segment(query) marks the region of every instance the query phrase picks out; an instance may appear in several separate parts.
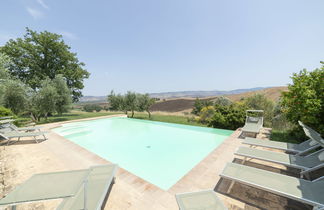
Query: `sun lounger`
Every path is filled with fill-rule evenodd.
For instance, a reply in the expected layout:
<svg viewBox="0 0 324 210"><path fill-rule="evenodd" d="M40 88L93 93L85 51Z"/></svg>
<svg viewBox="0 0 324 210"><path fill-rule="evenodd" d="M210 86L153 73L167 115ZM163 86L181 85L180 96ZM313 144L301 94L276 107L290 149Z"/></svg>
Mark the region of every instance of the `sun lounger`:
<svg viewBox="0 0 324 210"><path fill-rule="evenodd" d="M0 120L3 120L10 119L14 116L3 116L5 117L0 117Z"/></svg>
<svg viewBox="0 0 324 210"><path fill-rule="evenodd" d="M72 196L78 191L87 177L89 173L88 168L83 170L78 170L46 173L35 174L23 183L17 186L0 200L0 206L10 205L15 209L16 205L24 203L28 203L41 201L54 199L58 199L67 197Z"/></svg>
<svg viewBox="0 0 324 210"><path fill-rule="evenodd" d="M16 120L10 119L6 119L4 120L0 120L0 125L2 125L14 122Z"/></svg>
<svg viewBox="0 0 324 210"><path fill-rule="evenodd" d="M217 196L215 192L212 190L204 190L206 191L202 191L190 193L186 193L176 194L175 196L180 210L208 209L209 210L227 210L227 209L222 202Z"/></svg>
<svg viewBox="0 0 324 210"><path fill-rule="evenodd" d="M324 140L319 133L314 130L300 121L299 122L299 123L303 128L306 135L307 136L312 139L316 141L323 147L324 147Z"/></svg>
<svg viewBox="0 0 324 210"><path fill-rule="evenodd" d="M37 131L35 130L41 131L42 126L38 126L22 127L17 127L15 124L11 123L15 120L3 120L1 121L0 122L0 128L2 129L9 128L14 131L24 131L28 132L33 131Z"/></svg>
<svg viewBox="0 0 324 210"><path fill-rule="evenodd" d="M101 166L90 167L90 171L91 171L88 177L85 187L81 187L79 191L76 196L71 197L64 199L62 203L58 206L57 210L81 210L79 209L98 210L103 208L109 192L110 187L114 184L114 177L117 169L117 165L105 165Z"/></svg>
<svg viewBox="0 0 324 210"><path fill-rule="evenodd" d="M246 119L244 127L242 128L242 132L249 133L253 133L257 135L260 131L263 126L263 117L261 116L262 117L249 116L249 113L263 113L263 110L247 110L246 113Z"/></svg>
<svg viewBox="0 0 324 210"><path fill-rule="evenodd" d="M37 131L35 130L41 131L41 128L43 128L42 126L38 126L24 127L17 127L16 125L12 124L9 125L9 126L12 130L19 131L24 131L28 132L33 131Z"/></svg>
<svg viewBox="0 0 324 210"><path fill-rule="evenodd" d="M302 170L301 176L302 175L304 175L310 172L318 169L322 167L324 167L324 159L320 157L324 156L324 149L322 149L311 154L307 156L302 156L292 155L283 153L273 152L274 151L259 150L254 148L244 147L239 147L237 151L236 150L235 155L242 156L246 158L250 158L255 159L271 162L295 168Z"/></svg>
<svg viewBox="0 0 324 210"><path fill-rule="evenodd" d="M282 196L308 204L314 206L314 208L324 208L324 178L323 176L313 181L310 181L289 176L284 175L255 168L239 164L232 163L228 163L220 175L221 177L257 188L263 190Z"/></svg>
<svg viewBox="0 0 324 210"><path fill-rule="evenodd" d="M81 209L86 209L91 210L98 209L97 206L100 206L100 202L104 202L105 198L107 186L111 185L118 166L114 164L97 166L87 169L58 172L36 174L7 194L4 198L0 199L0 207L11 205L13 210L19 204L58 199L64 199L59 207L59 208L72 210L76 208ZM86 205L87 208L84 207L84 201L81 197L84 189L86 189L87 200ZM81 208L77 205L80 200L82 202Z"/></svg>
<svg viewBox="0 0 324 210"><path fill-rule="evenodd" d="M39 143L37 138L35 137L39 136L43 136L44 139L41 140L45 140L47 139L45 135L48 132L21 132L14 131L10 132L4 132L6 133L0 132L0 136L7 140L7 145L9 145L12 140L13 139L17 138L17 141L20 141L21 138L28 137L33 137L37 144L38 143Z"/></svg>
<svg viewBox="0 0 324 210"><path fill-rule="evenodd" d="M255 138L246 137L241 143L246 144L252 146L256 146L268 148L277 149L292 153L299 155L303 155L321 146L320 145L317 141L310 139L299 144L280 142L268 140L264 140Z"/></svg>

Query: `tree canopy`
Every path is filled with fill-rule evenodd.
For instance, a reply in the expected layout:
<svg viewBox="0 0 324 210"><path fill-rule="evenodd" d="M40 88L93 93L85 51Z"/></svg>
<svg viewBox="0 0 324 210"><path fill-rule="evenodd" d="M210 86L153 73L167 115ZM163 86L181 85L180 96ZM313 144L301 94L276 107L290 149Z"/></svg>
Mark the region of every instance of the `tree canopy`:
<svg viewBox="0 0 324 210"><path fill-rule="evenodd" d="M282 93L282 109L286 116L288 120L295 124L299 120L310 126L319 132L323 135L324 133L324 65L322 67L310 72L304 69L305 70L293 74L292 79L293 83L288 86L288 91Z"/></svg>
<svg viewBox="0 0 324 210"><path fill-rule="evenodd" d="M66 80L66 82L72 93L74 101L77 101L82 95L81 90L84 86L82 81L91 75L84 68L85 64L79 61L76 53L70 52L71 48L63 41L62 36L57 34L46 31L39 33L28 28L26 28L26 33L22 38L12 39L7 42L4 46L0 48L0 51L10 57L11 62L9 64L8 69L11 74L35 90L42 86L42 81L47 78L54 79L60 73Z"/></svg>
<svg viewBox="0 0 324 210"><path fill-rule="evenodd" d="M150 108L155 102L155 98L150 98L148 94L140 94L133 92L129 91L124 95L118 94L116 95L113 90L107 97L109 105L109 109L115 111L123 111L127 114L128 111L131 111L131 117L135 116L134 115L134 111L138 111L141 112L146 111L149 115L149 117L151 117Z"/></svg>
<svg viewBox="0 0 324 210"><path fill-rule="evenodd" d="M57 75L52 81L48 78L41 82L41 87L36 91L32 92L28 110L31 114L34 120L39 121L41 117L47 118L49 114L57 113L60 114L67 111L70 107L72 102L71 97L70 91L67 86L65 80L61 75Z"/></svg>
<svg viewBox="0 0 324 210"><path fill-rule="evenodd" d="M154 98L150 98L149 95L150 94L138 94L137 97L137 101L138 111L145 111L149 114L149 118L151 118L151 116L150 107L155 103L155 99Z"/></svg>

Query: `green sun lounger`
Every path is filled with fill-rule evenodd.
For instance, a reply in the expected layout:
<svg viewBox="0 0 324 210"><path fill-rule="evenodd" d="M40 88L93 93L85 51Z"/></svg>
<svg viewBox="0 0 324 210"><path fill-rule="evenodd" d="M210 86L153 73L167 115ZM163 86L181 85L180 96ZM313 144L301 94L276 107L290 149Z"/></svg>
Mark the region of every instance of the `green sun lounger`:
<svg viewBox="0 0 324 210"><path fill-rule="evenodd" d="M263 113L263 110L247 110L246 113L246 119L245 124L242 129L242 132L248 133L252 133L257 134L259 133L263 126L263 116L259 117L251 116L249 116L249 113Z"/></svg>
<svg viewBox="0 0 324 210"><path fill-rule="evenodd" d="M114 180L115 174L117 170L117 165L110 164L112 165L106 165L91 167L89 177L88 175L87 181L85 187L80 188L76 196L71 197L64 199L62 203L58 206L57 210L78 210L83 209L94 210L98 210L103 208L105 204L108 194L110 187L114 184Z"/></svg>
<svg viewBox="0 0 324 210"><path fill-rule="evenodd" d="M0 136L7 140L7 144L8 146L13 139L17 139L17 141L20 141L21 138L29 137L33 137L36 143L39 143L38 139L35 137L42 136L43 136L43 139L41 140L45 140L47 139L45 135L48 132L23 132L11 131L7 132L4 132L6 133L0 132Z"/></svg>
<svg viewBox="0 0 324 210"><path fill-rule="evenodd" d="M0 117L0 120L3 120L10 119L14 116L3 116L5 117Z"/></svg>
<svg viewBox="0 0 324 210"><path fill-rule="evenodd" d="M316 141L323 147L324 147L324 140L319 133L314 130L300 121L298 121L299 123L303 128L306 135L307 136L312 139Z"/></svg>
<svg viewBox="0 0 324 210"><path fill-rule="evenodd" d="M263 190L282 196L305 203L311 205L315 208L319 209L324 207L324 178L323 176L315 180L311 181L306 180L284 175L255 168L239 164L232 163L228 163L220 175L223 178L227 179L244 184Z"/></svg>
<svg viewBox="0 0 324 210"><path fill-rule="evenodd" d="M1 129L5 129L8 128L12 130L13 131L24 131L28 132L33 131L37 131L35 130L41 131L42 126L38 126L22 127L18 127L12 123L15 120L2 120L2 123L0 123Z"/></svg>
<svg viewBox="0 0 324 210"><path fill-rule="evenodd" d="M10 124L9 127L13 129L11 130L20 131L24 131L28 132L33 131L41 131L41 128L43 128L42 126L38 126L24 127L17 127L16 125L12 124Z"/></svg>
<svg viewBox="0 0 324 210"><path fill-rule="evenodd" d="M299 144L280 142L268 140L264 140L255 138L246 137L242 142L244 144L250 145L251 146L255 146L269 148L282 150L288 152L299 155L303 155L321 146L320 145L317 141L310 139Z"/></svg>
<svg viewBox="0 0 324 210"><path fill-rule="evenodd" d="M3 119L5 120L0 120L0 125L2 125L14 122L16 120L10 119Z"/></svg>
<svg viewBox="0 0 324 210"><path fill-rule="evenodd" d="M87 177L89 173L88 168L83 170L79 170L56 172L36 174L32 176L27 180L23 183L15 187L11 192L7 194L4 198L0 199L0 206L2 207L8 205L12 206L14 210L17 205L27 203L37 202L47 200L58 199L67 197L72 196L78 191L83 184L83 182Z"/></svg>
<svg viewBox="0 0 324 210"><path fill-rule="evenodd" d="M179 210L192 210L196 209L221 210L227 210L227 209L223 203L218 197L214 191L212 190L206 190L202 191L189 193L185 193L177 194L175 195L179 208Z"/></svg>
<svg viewBox="0 0 324 210"><path fill-rule="evenodd" d="M324 149L322 149L311 154L307 156L290 155L290 154L274 152L270 151L263 150L259 150L254 148L244 147L239 147L237 151L233 154L240 156L242 156L246 158L249 158L261 160L275 163L290 167L295 168L302 170L301 175L303 175L315 170L320 169L318 168L324 167Z"/></svg>
<svg viewBox="0 0 324 210"><path fill-rule="evenodd" d="M112 183L118 166L114 164L107 165L95 166L87 169L67 171L36 174L34 175L23 183L15 188L8 194L4 198L0 199L0 207L11 205L14 210L18 204L36 202L57 199L64 199L58 208L61 209L67 209L71 210L76 209L85 209L92 210L99 209L100 206L106 199L107 190ZM86 202L84 202L84 196L85 194ZM85 204L87 208L84 208Z"/></svg>

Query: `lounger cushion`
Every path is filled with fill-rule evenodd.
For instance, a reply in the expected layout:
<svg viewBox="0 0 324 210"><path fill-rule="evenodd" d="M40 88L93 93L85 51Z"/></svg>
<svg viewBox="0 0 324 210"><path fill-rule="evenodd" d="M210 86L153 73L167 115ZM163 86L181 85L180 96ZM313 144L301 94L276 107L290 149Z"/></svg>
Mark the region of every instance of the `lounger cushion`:
<svg viewBox="0 0 324 210"><path fill-rule="evenodd" d="M88 178L87 187L87 199L86 201L87 205L87 209L95 210L100 209L103 202L107 193L109 188L113 182L114 177L117 169L117 165L109 165L97 166L90 168L91 171ZM73 197L65 199L57 209L60 210L79 210L84 208L84 187L81 188L77 195Z"/></svg>
<svg viewBox="0 0 324 210"><path fill-rule="evenodd" d="M190 193L177 194L176 197L177 202L180 210L194 210L198 209L211 210L227 210L227 209L222 202L217 196L215 192L212 190L204 190L206 191L202 191Z"/></svg>
<svg viewBox="0 0 324 210"><path fill-rule="evenodd" d="M247 166L239 164L232 163L228 163L220 175L221 177L229 179L236 181L261 189L277 194L296 200L312 205L324 205L324 180L321 180L314 182L285 175L267 171L260 169Z"/></svg>
<svg viewBox="0 0 324 210"><path fill-rule="evenodd" d="M245 144L264 147L278 149L287 151L295 153L299 153L304 152L312 148L315 149L316 147L320 147L320 145L318 143L318 142L312 140L308 140L302 143L298 144L288 143L284 142L274 141L262 139L247 137L241 142L244 144Z"/></svg>
<svg viewBox="0 0 324 210"><path fill-rule="evenodd" d="M249 117L248 120L249 122L258 123L259 122L259 118L257 117Z"/></svg>
<svg viewBox="0 0 324 210"><path fill-rule="evenodd" d="M242 156L250 158L262 160L271 162L288 166L296 168L301 169L307 170L308 169L316 166L320 164L321 162L318 155L316 155L305 157L283 153L274 152L270 151L255 149L256 148L245 147L241 146L243 147L239 147L235 154L236 155Z"/></svg>

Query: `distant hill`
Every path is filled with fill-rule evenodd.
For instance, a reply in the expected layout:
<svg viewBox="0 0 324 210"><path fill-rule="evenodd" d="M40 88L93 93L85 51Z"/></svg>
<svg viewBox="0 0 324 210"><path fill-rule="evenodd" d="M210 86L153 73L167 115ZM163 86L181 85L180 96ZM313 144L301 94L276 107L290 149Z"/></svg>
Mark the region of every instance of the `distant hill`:
<svg viewBox="0 0 324 210"><path fill-rule="evenodd" d="M240 99L248 97L253 95L254 94L258 93L263 94L269 99L273 101L277 101L281 95L281 92L287 91L289 89L285 86L280 86L282 87L275 87L267 88L260 90L252 91L238 94L224 95L228 98L233 101L239 101Z"/></svg>
<svg viewBox="0 0 324 210"><path fill-rule="evenodd" d="M153 93L149 93L150 97L163 99L176 98L197 98L195 97L201 98L214 96L225 95L237 94L254 91L265 89L265 87L255 87L257 88L243 89L239 89L227 91L216 90L210 91L181 91L169 92ZM80 102L103 102L107 100L107 96L83 96L80 100Z"/></svg>
<svg viewBox="0 0 324 210"><path fill-rule="evenodd" d="M107 96L83 96L80 100L81 104L83 102L102 102L107 101Z"/></svg>
<svg viewBox="0 0 324 210"><path fill-rule="evenodd" d="M163 100L154 104L150 109L152 111L173 112L184 112L182 111L190 112L192 109L194 104L195 98L193 97L191 98L175 98L166 100L166 99ZM272 88L257 89L259 90L250 91L237 94L233 94L229 95L230 94L223 95L233 101L239 101L240 99L248 97L254 94L259 93L263 94L268 98L273 101L277 101L283 91L287 91L287 87L270 87ZM217 98L215 97L206 97L205 100L211 100Z"/></svg>
<svg viewBox="0 0 324 210"><path fill-rule="evenodd" d="M201 98L214 96L225 95L238 94L253 91L265 89L265 87L255 87L257 88L243 89L239 89L227 91L216 90L210 91L183 91L171 92L151 93L150 94L151 97L163 99L168 98L197 98L195 97Z"/></svg>

